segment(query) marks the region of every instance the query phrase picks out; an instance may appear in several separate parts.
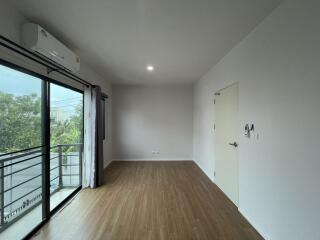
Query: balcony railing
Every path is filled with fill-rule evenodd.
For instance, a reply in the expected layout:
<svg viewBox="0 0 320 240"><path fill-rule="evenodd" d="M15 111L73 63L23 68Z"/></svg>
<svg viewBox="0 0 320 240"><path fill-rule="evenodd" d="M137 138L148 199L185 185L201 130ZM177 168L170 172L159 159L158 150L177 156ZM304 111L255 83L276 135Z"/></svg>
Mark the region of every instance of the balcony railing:
<svg viewBox="0 0 320 240"><path fill-rule="evenodd" d="M42 192L43 186L42 182L43 168L43 163L45 159L42 146L24 150L8 154L4 154L0 155L0 232L7 228L26 214L42 203ZM75 188L81 185L82 162L83 144L60 144L50 148L50 196L65 188Z"/></svg>

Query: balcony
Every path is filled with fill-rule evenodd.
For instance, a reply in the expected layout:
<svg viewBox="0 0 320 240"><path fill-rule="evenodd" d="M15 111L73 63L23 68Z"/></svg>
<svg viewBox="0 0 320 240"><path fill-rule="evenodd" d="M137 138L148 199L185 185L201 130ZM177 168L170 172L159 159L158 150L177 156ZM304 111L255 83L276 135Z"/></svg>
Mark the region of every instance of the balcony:
<svg viewBox="0 0 320 240"><path fill-rule="evenodd" d="M42 219L43 166L45 159L42 146L37 148L29 149L7 154L0 155L0 238L9 239L18 239L24 236L19 236L20 231L25 228L27 232L38 224ZM76 189L81 185L82 148L82 144L62 144L50 147L50 210L52 210Z"/></svg>

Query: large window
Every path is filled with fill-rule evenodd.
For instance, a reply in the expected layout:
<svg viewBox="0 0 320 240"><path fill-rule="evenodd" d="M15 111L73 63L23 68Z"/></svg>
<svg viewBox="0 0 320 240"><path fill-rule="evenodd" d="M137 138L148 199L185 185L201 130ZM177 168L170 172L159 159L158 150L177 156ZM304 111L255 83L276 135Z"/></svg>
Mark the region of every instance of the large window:
<svg viewBox="0 0 320 240"><path fill-rule="evenodd" d="M40 79L4 66L0 65L0 153L7 153L42 145L41 144L41 98L42 80Z"/></svg>
<svg viewBox="0 0 320 240"><path fill-rule="evenodd" d="M41 208L43 192L42 179L42 164L43 160L42 149L42 143L43 139L42 130L43 119L42 108L42 91L43 81L39 78L20 72L4 66L0 65L0 166L0 230L7 239L14 239L21 236L17 236L7 228L16 222L20 232L25 234L42 221L42 215ZM19 217L24 215L26 216L27 226L23 224L18 223ZM29 213L30 209L35 209L34 213Z"/></svg>
<svg viewBox="0 0 320 240"><path fill-rule="evenodd" d="M19 239L23 237L50 215L50 211L57 209L70 195L81 187L81 175L83 140L83 93L65 86L55 84L50 82L51 80L28 71L12 66L8 67L0 64L0 239Z"/></svg>
<svg viewBox="0 0 320 240"><path fill-rule="evenodd" d="M51 131L50 142L50 154L51 158L50 165L50 209L53 209L81 184L81 169L83 137L83 94L73 90L54 84L50 84L50 127Z"/></svg>

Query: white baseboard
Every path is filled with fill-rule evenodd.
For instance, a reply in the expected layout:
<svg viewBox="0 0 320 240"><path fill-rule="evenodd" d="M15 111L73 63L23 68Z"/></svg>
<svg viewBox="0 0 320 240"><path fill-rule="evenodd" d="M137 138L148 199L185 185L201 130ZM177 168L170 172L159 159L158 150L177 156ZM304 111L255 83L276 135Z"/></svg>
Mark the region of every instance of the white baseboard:
<svg viewBox="0 0 320 240"><path fill-rule="evenodd" d="M241 214L253 227L263 238L267 240L271 238L270 237L262 231L261 230L259 227L255 226L250 219L250 217L249 219L246 213L245 215L245 213L239 206L238 210Z"/></svg>
<svg viewBox="0 0 320 240"><path fill-rule="evenodd" d="M211 178L208 174L198 162L194 161L194 162L202 171L213 183L215 183L214 179Z"/></svg>
<svg viewBox="0 0 320 240"><path fill-rule="evenodd" d="M147 158L149 159L145 159L141 158L143 159L114 159L111 161L194 161L189 159L183 158L165 158L153 159Z"/></svg>

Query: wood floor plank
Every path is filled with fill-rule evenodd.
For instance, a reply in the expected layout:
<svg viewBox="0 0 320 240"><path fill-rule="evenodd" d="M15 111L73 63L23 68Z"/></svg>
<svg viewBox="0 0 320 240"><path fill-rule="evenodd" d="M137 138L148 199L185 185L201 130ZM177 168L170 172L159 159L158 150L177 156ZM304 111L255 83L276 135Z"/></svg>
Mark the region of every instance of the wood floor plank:
<svg viewBox="0 0 320 240"><path fill-rule="evenodd" d="M112 162L105 172L105 184L97 189L86 189L80 192L70 204L54 217L35 235L33 239L55 239L60 240L79 239L134 240L186 240L191 239L200 240L259 240L263 239L241 215L233 204L209 178L192 161L166 162L153 162Z"/></svg>

